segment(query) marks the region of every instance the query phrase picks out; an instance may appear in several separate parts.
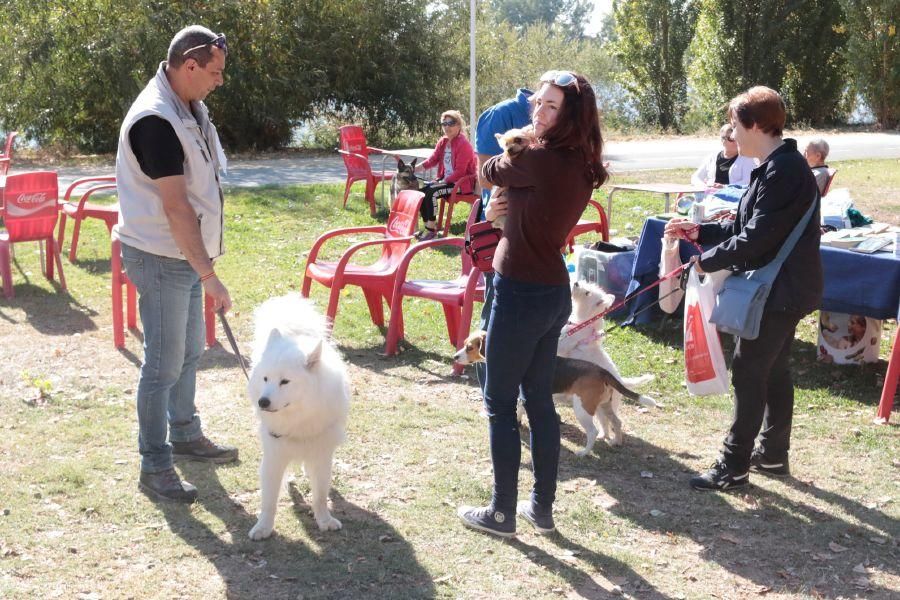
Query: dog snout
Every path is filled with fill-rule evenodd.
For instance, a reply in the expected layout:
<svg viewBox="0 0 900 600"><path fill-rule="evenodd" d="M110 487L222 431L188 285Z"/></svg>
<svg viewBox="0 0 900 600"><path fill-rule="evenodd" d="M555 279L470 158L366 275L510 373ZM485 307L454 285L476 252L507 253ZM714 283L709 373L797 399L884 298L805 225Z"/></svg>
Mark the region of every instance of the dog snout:
<svg viewBox="0 0 900 600"><path fill-rule="evenodd" d="M263 409L269 408L271 404L270 398L266 397L261 397L257 402L259 407Z"/></svg>

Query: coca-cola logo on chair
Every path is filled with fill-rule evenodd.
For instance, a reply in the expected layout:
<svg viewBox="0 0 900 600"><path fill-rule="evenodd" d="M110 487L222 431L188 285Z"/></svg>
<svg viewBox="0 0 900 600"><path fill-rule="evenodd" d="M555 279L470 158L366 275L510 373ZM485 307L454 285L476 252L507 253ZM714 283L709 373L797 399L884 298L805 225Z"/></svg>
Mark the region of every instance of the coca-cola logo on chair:
<svg viewBox="0 0 900 600"><path fill-rule="evenodd" d="M29 192L10 198L7 208L8 214L12 217L26 217L34 214L51 206L55 205L55 198L48 196L48 192Z"/></svg>

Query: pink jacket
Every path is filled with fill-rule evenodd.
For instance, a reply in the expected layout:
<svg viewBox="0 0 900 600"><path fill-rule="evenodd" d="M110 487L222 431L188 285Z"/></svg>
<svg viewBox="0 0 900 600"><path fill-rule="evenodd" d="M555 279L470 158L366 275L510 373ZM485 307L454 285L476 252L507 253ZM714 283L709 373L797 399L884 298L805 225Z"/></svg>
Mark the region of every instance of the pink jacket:
<svg viewBox="0 0 900 600"><path fill-rule="evenodd" d="M476 157L470 142L462 135L457 135L451 142L451 151L453 163L453 170L451 175L444 180L448 183L454 184L465 176L475 176L476 172ZM421 166L426 169L432 168L437 165L438 179L445 179L443 157L448 138L444 135L438 141L433 153ZM473 179L462 184L461 193L466 194L474 193L474 177Z"/></svg>

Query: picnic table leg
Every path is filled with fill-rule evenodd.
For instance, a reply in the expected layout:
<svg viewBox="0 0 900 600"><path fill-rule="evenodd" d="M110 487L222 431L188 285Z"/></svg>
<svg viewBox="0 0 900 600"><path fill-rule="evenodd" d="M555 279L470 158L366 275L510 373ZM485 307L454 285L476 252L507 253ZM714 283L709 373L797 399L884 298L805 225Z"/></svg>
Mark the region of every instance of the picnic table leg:
<svg viewBox="0 0 900 600"><path fill-rule="evenodd" d="M875 420L878 423L888 423L893 405L893 401L898 385L898 379L900 379L900 326L898 326L892 345L892 349L881 397Z"/></svg>
<svg viewBox="0 0 900 600"><path fill-rule="evenodd" d="M618 190L614 188L610 192L608 196L607 207L607 222L611 224L612 210L612 204L613 196Z"/></svg>

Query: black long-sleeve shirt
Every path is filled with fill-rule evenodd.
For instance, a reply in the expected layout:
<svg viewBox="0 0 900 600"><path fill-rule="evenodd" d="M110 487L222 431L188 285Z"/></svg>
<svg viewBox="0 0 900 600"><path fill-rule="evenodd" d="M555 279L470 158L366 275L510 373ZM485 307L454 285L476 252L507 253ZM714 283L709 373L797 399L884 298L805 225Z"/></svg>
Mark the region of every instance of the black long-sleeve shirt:
<svg viewBox="0 0 900 600"><path fill-rule="evenodd" d="M701 254L700 265L704 271L712 272L724 269L747 271L759 268L773 260L781 246L812 203L819 203L819 194L815 179L804 158L798 151L796 141L792 139L785 139L783 144L752 172L749 186L739 203L736 219L732 222L705 224L701 227L699 241L704 244L719 244ZM820 253L820 214L817 208L793 249L784 262L776 278L766 304L766 309L806 314L820 307L823 289L823 272Z"/></svg>

